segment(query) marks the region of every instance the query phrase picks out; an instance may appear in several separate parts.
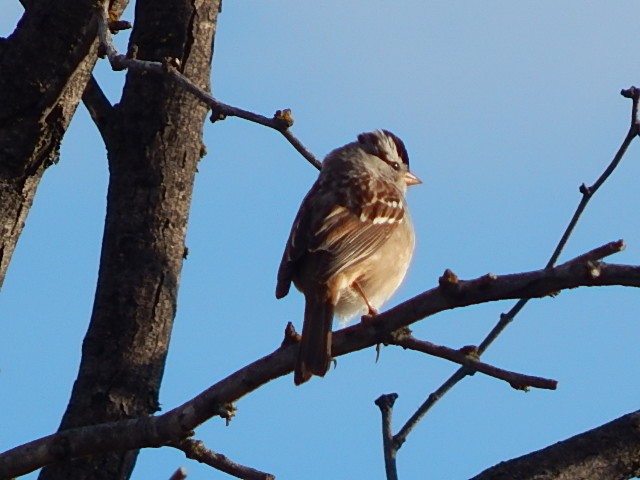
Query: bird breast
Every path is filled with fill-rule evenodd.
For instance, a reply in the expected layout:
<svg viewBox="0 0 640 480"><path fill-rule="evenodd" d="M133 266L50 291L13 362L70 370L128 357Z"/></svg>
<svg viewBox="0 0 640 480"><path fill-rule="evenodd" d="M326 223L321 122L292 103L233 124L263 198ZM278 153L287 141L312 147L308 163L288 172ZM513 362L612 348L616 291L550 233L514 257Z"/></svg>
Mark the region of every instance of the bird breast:
<svg viewBox="0 0 640 480"><path fill-rule="evenodd" d="M335 313L342 325L352 320L354 316L367 313L367 306L359 294L352 286L354 282L358 283L372 306L377 310L395 293L406 275L414 249L415 238L410 219L407 215L388 240L374 253L358 264L354 265L340 274L338 300L336 304Z"/></svg>

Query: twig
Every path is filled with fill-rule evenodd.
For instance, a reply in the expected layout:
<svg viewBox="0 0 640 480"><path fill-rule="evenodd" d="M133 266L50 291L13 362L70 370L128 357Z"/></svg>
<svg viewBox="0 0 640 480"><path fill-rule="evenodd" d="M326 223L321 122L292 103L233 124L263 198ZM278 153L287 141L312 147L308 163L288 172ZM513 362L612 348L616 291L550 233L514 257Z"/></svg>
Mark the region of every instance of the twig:
<svg viewBox="0 0 640 480"><path fill-rule="evenodd" d="M183 467L179 467L172 475L169 480L185 480L187 477L187 470Z"/></svg>
<svg viewBox="0 0 640 480"><path fill-rule="evenodd" d="M462 365L473 372L479 372L498 379L508 382L514 389L521 390L527 390L531 387L536 388L554 390L558 387L556 380L523 374L502 369L480 361L477 357L477 347L468 347L458 350L453 349L426 341L417 339L409 333L402 331L392 333L388 342L390 344L417 351L452 361Z"/></svg>
<svg viewBox="0 0 640 480"><path fill-rule="evenodd" d="M275 476L234 462L224 455L215 452L207 448L201 440L185 439L180 441L167 444L184 452L187 457L210 466L216 469L238 478L246 480L274 480Z"/></svg>
<svg viewBox="0 0 640 480"><path fill-rule="evenodd" d="M397 447L394 440L392 432L392 420L393 406L398 397L395 392L390 394L382 395L374 401L381 411L382 423L382 427L383 449L384 455L386 476L387 480L398 480L396 461Z"/></svg>
<svg viewBox="0 0 640 480"><path fill-rule="evenodd" d="M546 267L551 267L556 263L586 206L592 197L613 172L622 159L632 141L640 132L640 126L637 115L638 107L638 103L640 99L640 90L633 86L628 89L621 91L621 95L632 100L632 110L630 126L628 131L622 143L613 159L597 180L588 188L584 183L579 188L582 198L574 214L553 253L547 263Z"/></svg>
<svg viewBox="0 0 640 480"><path fill-rule="evenodd" d="M293 124L290 110L286 109L277 111L271 118L246 110L228 105L216 99L208 92L195 84L179 71L180 65L178 60L168 58L161 62L142 60L135 58L135 48L126 56L118 53L111 39L110 27L114 23L109 21L106 1L104 8L100 8L98 14L98 36L100 43L99 51L107 57L114 71L127 70L153 73L166 76L177 83L183 88L195 96L210 108L212 113L210 121L214 122L232 116L240 118L269 127L280 132L289 143L311 164L319 170L322 164L302 143L289 129Z"/></svg>
<svg viewBox="0 0 640 480"><path fill-rule="evenodd" d="M616 253L623 251L626 247L624 240L620 240L611 242L608 243L576 257L565 263L566 265L583 263L596 262L601 259Z"/></svg>
<svg viewBox="0 0 640 480"><path fill-rule="evenodd" d="M604 171L592 186L588 187L583 183L580 188L582 198L577 207L575 212L550 258L547 263L545 268L552 268L556 263L586 206L596 192L613 172L618 165L634 138L640 134L640 124L638 118L638 104L640 100L640 89L633 87L621 91L621 95L632 100L631 120L629 129L622 143L613 159ZM474 371L463 365L437 389L431 393L395 436L397 443L402 445L411 431L436 402L461 380ZM498 322L480 344L477 351L478 356L482 355L512 321L528 302L530 298L522 298L506 313L501 314ZM604 249L620 249L624 248L624 243L620 241L600 247ZM590 256L601 254L597 249L581 257Z"/></svg>

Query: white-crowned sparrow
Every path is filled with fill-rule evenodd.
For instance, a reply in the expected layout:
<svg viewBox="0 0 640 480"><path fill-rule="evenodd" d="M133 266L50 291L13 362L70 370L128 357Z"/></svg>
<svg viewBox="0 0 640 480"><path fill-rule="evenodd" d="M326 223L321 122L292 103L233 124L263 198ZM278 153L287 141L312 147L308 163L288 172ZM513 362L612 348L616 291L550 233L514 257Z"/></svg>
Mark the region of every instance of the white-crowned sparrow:
<svg viewBox="0 0 640 480"><path fill-rule="evenodd" d="M276 298L287 296L291 282L305 295L304 321L294 380L297 385L307 381L312 375L325 376L331 359L331 328L334 314L345 321L359 313L373 314L397 289L405 276L413 253L415 237L405 198L407 186L419 184L420 180L410 172L407 151L402 141L394 134L383 129L359 135L356 142L350 143L329 153L324 161L318 178L302 202L292 227L278 272Z"/></svg>

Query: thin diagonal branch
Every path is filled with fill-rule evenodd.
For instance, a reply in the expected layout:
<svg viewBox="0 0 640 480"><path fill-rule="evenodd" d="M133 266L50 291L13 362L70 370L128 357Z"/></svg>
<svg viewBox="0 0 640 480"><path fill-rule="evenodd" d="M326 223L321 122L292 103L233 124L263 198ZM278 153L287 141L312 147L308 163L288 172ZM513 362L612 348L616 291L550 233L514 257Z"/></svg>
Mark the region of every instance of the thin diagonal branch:
<svg viewBox="0 0 640 480"><path fill-rule="evenodd" d="M107 126L113 111L113 107L104 93L93 75L89 79L82 96L83 103L87 109L93 121L105 142L107 141Z"/></svg>
<svg viewBox="0 0 640 480"><path fill-rule="evenodd" d="M25 474L61 459L70 459L101 453L162 446L188 437L197 426L217 415L232 416L233 410L232 403L269 382L292 372L299 345L286 339L282 345L271 353L231 374L183 404L161 415L140 417L136 419L69 429L33 441L0 454L0 478L10 478ZM439 286L425 292L373 318L334 333L332 356L337 357L384 342L391 332L424 318L446 310L492 301L530 297L541 297L580 286L597 286L614 285L640 288L640 266L605 264L577 264L570 261L558 267L516 274L485 277L467 281L457 280L455 288ZM593 251L603 251L608 249L599 248Z"/></svg>
<svg viewBox="0 0 640 480"><path fill-rule="evenodd" d="M633 87L621 91L621 95L632 100L631 118L629 130L614 157L607 167L594 183L589 188L585 184L581 185L580 190L582 197L570 221L547 263L545 268L551 268L556 264L585 208L593 196L618 166L632 141L640 134L640 123L638 119L638 104L640 100L640 89ZM461 380L474 371L463 366L447 379L440 387L430 394L399 431L396 435L396 439L399 445L403 444L409 434L417 424L438 400L443 396ZM498 322L478 346L478 356L482 355L528 303L529 298L522 298L506 313L501 314Z"/></svg>
<svg viewBox="0 0 640 480"><path fill-rule="evenodd" d="M622 251L627 247L623 239L611 242L610 242L585 253L565 262L565 265L594 262L598 262L601 259Z"/></svg>
<svg viewBox="0 0 640 480"><path fill-rule="evenodd" d="M215 452L207 448L201 440L185 439L180 441L171 443L168 445L184 452L186 457L208 465L216 469L238 478L245 480L274 480L275 476L234 462L224 455Z"/></svg>
<svg viewBox="0 0 640 480"><path fill-rule="evenodd" d="M492 377L508 382L514 389L521 390L528 390L529 387L553 390L557 389L557 381L552 379L548 379L505 370L483 362L479 361L476 352L478 347L469 347L458 350L453 349L415 338L411 333L401 329L392 333L388 343L408 349L422 352L427 354L445 359L462 365L472 372L479 372Z"/></svg>
<svg viewBox="0 0 640 480"><path fill-rule="evenodd" d="M187 91L194 95L211 109L211 120L215 122L229 116L235 116L276 130L310 163L317 169L321 169L321 163L289 129L293 124L290 110L286 109L277 111L271 118L246 110L228 105L216 99L208 92L194 83L179 71L180 66L176 59L167 59L163 62L146 61L135 58L135 49L127 56L118 53L111 39L110 23L106 9L102 8L98 10L98 36L102 51L108 59L114 71L129 70L164 75L177 83Z"/></svg>
<svg viewBox="0 0 640 480"><path fill-rule="evenodd" d="M632 115L629 129L622 143L611 162L600 176L592 185L588 187L583 183L579 190L583 196L574 214L546 266L551 267L556 263L585 208L592 197L613 172L620 162L634 138L640 134L640 126L637 116L638 103L640 99L640 90L635 87L630 87L629 89L620 91L624 97L632 99Z"/></svg>

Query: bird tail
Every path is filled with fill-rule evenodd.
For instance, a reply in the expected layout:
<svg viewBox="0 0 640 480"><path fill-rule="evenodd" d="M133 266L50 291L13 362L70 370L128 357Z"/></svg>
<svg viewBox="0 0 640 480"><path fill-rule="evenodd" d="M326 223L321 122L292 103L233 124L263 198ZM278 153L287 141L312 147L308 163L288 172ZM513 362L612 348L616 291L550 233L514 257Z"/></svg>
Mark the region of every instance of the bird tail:
<svg viewBox="0 0 640 480"><path fill-rule="evenodd" d="M332 302L327 298L319 298L312 294L305 297L305 308L302 335L294 375L294 384L299 385L309 380L312 375L324 376L329 368L331 357L331 335L334 310Z"/></svg>

